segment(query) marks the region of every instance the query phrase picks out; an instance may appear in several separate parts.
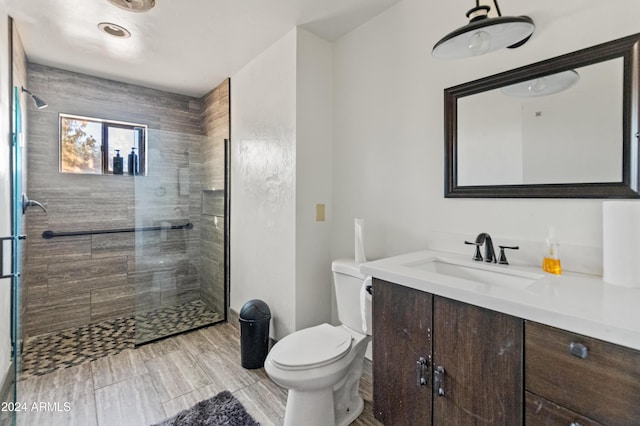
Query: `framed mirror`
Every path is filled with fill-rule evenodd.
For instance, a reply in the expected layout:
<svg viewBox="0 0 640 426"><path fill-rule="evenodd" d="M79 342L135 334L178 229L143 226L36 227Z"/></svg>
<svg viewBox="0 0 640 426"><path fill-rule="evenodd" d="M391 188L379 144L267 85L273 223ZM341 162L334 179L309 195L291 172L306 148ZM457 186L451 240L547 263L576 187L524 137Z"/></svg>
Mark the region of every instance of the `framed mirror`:
<svg viewBox="0 0 640 426"><path fill-rule="evenodd" d="M638 151L640 33L446 89L444 93L445 121L445 197L564 198L640 198Z"/></svg>

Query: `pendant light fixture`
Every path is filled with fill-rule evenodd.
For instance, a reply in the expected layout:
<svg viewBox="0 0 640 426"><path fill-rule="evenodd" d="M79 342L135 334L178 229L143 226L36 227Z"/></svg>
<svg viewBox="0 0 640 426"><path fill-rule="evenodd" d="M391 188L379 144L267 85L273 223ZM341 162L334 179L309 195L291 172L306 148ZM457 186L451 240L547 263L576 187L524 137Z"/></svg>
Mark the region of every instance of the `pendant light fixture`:
<svg viewBox="0 0 640 426"><path fill-rule="evenodd" d="M487 5L480 5L480 0L476 0L476 6L468 11L466 15L470 20L468 24L448 34L435 44L432 51L432 56L439 59L457 59L476 56L504 48L515 48L524 44L534 31L535 26L532 19L527 16L520 16L516 17L502 16L497 0L493 0L498 17L489 18L488 14L491 8Z"/></svg>

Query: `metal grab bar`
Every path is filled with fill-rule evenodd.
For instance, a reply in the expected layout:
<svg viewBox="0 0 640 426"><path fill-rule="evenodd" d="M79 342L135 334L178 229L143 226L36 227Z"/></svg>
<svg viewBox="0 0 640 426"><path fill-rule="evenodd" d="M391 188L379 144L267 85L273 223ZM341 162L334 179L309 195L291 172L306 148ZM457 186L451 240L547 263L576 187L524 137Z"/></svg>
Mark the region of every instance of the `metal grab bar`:
<svg viewBox="0 0 640 426"><path fill-rule="evenodd" d="M56 232L49 230L44 231L41 236L45 239L50 239L56 237L78 236L85 235L110 234L115 233L138 232L145 231L168 230L193 229L193 223L188 223L183 225L162 226L135 228L128 228L104 230L77 231L65 232Z"/></svg>

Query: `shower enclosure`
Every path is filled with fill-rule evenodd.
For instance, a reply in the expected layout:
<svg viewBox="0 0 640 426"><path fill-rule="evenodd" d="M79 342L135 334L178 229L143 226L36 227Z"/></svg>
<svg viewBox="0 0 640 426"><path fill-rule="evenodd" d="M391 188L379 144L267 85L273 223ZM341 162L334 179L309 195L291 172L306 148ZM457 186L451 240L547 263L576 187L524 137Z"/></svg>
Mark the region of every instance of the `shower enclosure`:
<svg viewBox="0 0 640 426"><path fill-rule="evenodd" d="M82 179L86 183L74 189L83 197L76 197L65 192L41 193L42 189L32 188L39 200L46 200L47 212L37 211L29 212L27 251L31 255L26 263L23 327L25 342L21 369L24 377L45 374L57 369L78 364L162 338L219 322L226 319L225 232L225 190L203 185L202 147L207 137L164 131L148 130L146 175L99 176L63 175L63 179ZM99 197L87 196L96 180L101 179ZM52 297L38 298L39 291ZM109 200L119 198L118 204Z"/></svg>
<svg viewBox="0 0 640 426"><path fill-rule="evenodd" d="M28 62L27 88L49 102L47 109L27 111L25 131L27 189L30 197L41 202L47 211L30 209L25 216L27 236L18 315L23 349L17 359L19 376L24 379L87 362L172 335L226 320L228 262L227 143L229 136L229 79L199 99L71 72ZM89 123L75 133L71 144L62 148L62 118L78 118L80 128L84 119L95 118L107 123L107 129L89 131ZM132 135L137 135L138 125L146 127L144 155L138 140L117 138L107 132L134 122ZM139 174L129 174L127 156L132 147L138 148ZM118 148L124 156L124 174L114 174L113 159ZM62 158L75 150L80 164L62 168Z"/></svg>

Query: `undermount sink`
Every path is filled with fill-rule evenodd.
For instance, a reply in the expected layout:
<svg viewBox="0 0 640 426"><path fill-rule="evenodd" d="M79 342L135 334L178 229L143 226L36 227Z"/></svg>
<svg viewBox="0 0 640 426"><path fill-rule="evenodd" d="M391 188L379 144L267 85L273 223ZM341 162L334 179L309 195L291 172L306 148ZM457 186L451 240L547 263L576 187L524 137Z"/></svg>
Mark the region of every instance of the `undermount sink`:
<svg viewBox="0 0 640 426"><path fill-rule="evenodd" d="M465 261L440 257L434 257L422 261L414 262L404 265L406 266L438 274L483 284L519 287L525 287L544 277L544 275L530 272L513 269L506 265L497 265L487 264L479 262Z"/></svg>

